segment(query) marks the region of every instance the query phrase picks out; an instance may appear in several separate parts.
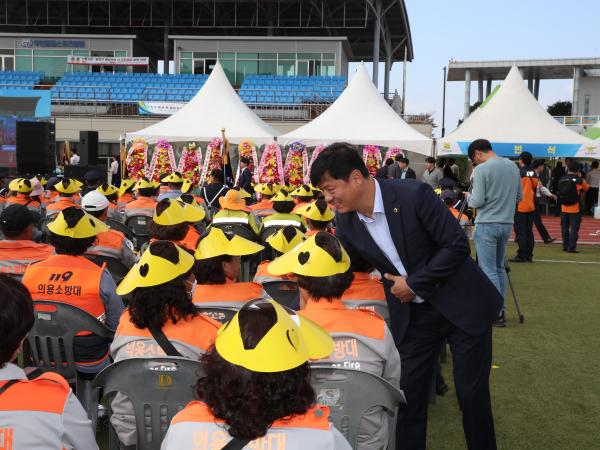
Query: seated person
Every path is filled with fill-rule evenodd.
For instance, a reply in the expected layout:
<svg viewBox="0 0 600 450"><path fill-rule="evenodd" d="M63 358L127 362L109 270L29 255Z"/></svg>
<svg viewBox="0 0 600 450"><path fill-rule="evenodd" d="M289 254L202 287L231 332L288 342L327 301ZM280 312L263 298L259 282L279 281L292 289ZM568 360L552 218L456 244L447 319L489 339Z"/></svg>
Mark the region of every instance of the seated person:
<svg viewBox="0 0 600 450"><path fill-rule="evenodd" d="M318 359L330 353L333 347L330 336L315 324L288 311L274 301L263 300L247 303L219 333L214 346L201 360L203 373L196 386L197 400L190 403L174 417L162 445L162 450L177 450L195 448L222 448L230 442L245 450L264 448L276 448L290 450L351 450L350 445L328 420L329 409L316 403L316 395L310 381L309 360Z"/></svg>
<svg viewBox="0 0 600 450"><path fill-rule="evenodd" d="M188 221L188 231L182 242L182 246L194 248L197 247L198 242L201 235L200 231L195 226L197 225L201 226L200 230L204 227L204 220L206 216L206 212L202 205L197 202L191 194L183 194L177 200L184 204L184 209L195 212L194 221Z"/></svg>
<svg viewBox="0 0 600 450"><path fill-rule="evenodd" d="M353 278L348 255L334 235L324 232L319 232L294 249L273 261L269 266L269 271L275 274L296 273L300 294L300 316L310 319L331 333L335 343L335 348L329 356L315 363L365 371L383 378L399 389L400 381L400 357L390 332L384 320L378 315L370 311L347 309L342 300L343 292L349 288ZM359 450L387 448L389 438L388 427L389 418L380 407L365 414L361 422L357 440Z"/></svg>
<svg viewBox="0 0 600 450"><path fill-rule="evenodd" d="M55 185L62 180L57 177L53 176L48 179L45 186L44 199L45 204L53 203L58 200L59 192L55 190Z"/></svg>
<svg viewBox="0 0 600 450"><path fill-rule="evenodd" d="M220 169L216 168L211 170L209 179L209 183L204 186L201 191L207 208L213 214L218 208L218 203L220 198L226 195L229 188L225 183L224 172Z"/></svg>
<svg viewBox="0 0 600 450"><path fill-rule="evenodd" d="M297 210L301 208L306 205L313 200L313 191L309 185L303 184L294 189L290 194L294 199L296 205L292 212L297 213Z"/></svg>
<svg viewBox="0 0 600 450"><path fill-rule="evenodd" d="M254 215L258 217L263 217L275 213L271 199L276 193L277 188L274 184L270 183L263 183L255 185L254 189L255 192L261 199L254 204L249 206L248 208Z"/></svg>
<svg viewBox="0 0 600 450"><path fill-rule="evenodd" d="M93 170L86 171L84 175L84 183L81 193L82 196L86 195L87 193L97 189L100 186L102 175L97 169L91 169Z"/></svg>
<svg viewBox="0 0 600 450"><path fill-rule="evenodd" d="M85 254L104 256L120 260L127 268L131 268L137 259L135 255L133 243L121 232L113 229L109 229L98 234L95 243L86 250ZM106 197L97 191L91 191L82 198L82 209L99 220L105 223L108 217L110 203Z"/></svg>
<svg viewBox="0 0 600 450"><path fill-rule="evenodd" d="M441 198L444 202L454 217L459 221L460 225L464 227L470 225L470 220L466 214L460 214L459 210L454 207L457 203L457 195L453 190L449 189L444 189L441 194Z"/></svg>
<svg viewBox="0 0 600 450"><path fill-rule="evenodd" d="M59 194L57 200L53 203L47 205L46 210L46 217L53 217L60 213L63 210L70 207L78 207L75 197L80 191L80 183L76 180L67 178L56 183L53 187Z"/></svg>
<svg viewBox="0 0 600 450"><path fill-rule="evenodd" d="M122 216L117 205L118 195L119 189L112 184L102 183L96 190L105 197L109 201L107 218L113 220L120 222L122 222Z"/></svg>
<svg viewBox="0 0 600 450"><path fill-rule="evenodd" d="M273 258L278 257L294 248L303 241L305 236L298 228L291 226L287 226L282 228L267 238L266 242L272 250ZM280 281L290 279L286 276L271 274L268 270L268 266L271 261L265 260L259 264L253 282L261 284L271 281Z"/></svg>
<svg viewBox="0 0 600 450"><path fill-rule="evenodd" d="M271 198L272 208L274 209L275 213L269 215L264 218L261 224L261 231L266 228L273 227L294 226L304 231L305 227L303 220L299 215L292 213L295 205L293 198L284 190L282 190Z"/></svg>
<svg viewBox="0 0 600 450"><path fill-rule="evenodd" d="M139 261L130 271L116 289L119 295L131 294L130 306L122 314L111 348L111 355L115 361L143 357L163 357L170 352L159 345L151 333L160 330L175 348L179 355L175 355L197 360L213 345L220 324L199 313L192 303L190 292L195 280L192 271L194 257L171 242L167 241L154 241L146 250ZM129 446L136 444L136 429L133 408L126 396L118 393L111 404L112 411L111 422L122 444ZM141 271L143 266L149 269L145 272Z"/></svg>
<svg viewBox="0 0 600 450"><path fill-rule="evenodd" d="M6 198L6 206L13 204L21 205L25 206L36 214L37 214L38 218L41 217L41 202L38 196L39 194L32 196L33 187L32 182L28 179L22 178L18 178L9 183L10 196Z"/></svg>
<svg viewBox="0 0 600 450"><path fill-rule="evenodd" d="M120 297L115 293L116 285L108 270L97 265L83 256L87 249L93 245L98 234L108 230L105 224L77 207L65 208L48 226L49 234L49 242L55 249L56 254L31 265L26 269L22 282L29 289L33 300L45 300L66 303L79 308L95 317L109 328L115 330L124 307ZM109 342L88 332L82 332L74 339L74 352L78 371L85 373L96 373L110 364L108 354Z"/></svg>
<svg viewBox="0 0 600 450"><path fill-rule="evenodd" d="M162 178L161 179L161 183L167 183L168 189L166 192L160 193L157 199L159 201L163 199L168 198L175 199L180 197L182 193L182 188L184 180L180 172L176 171Z"/></svg>
<svg viewBox="0 0 600 450"><path fill-rule="evenodd" d="M371 275L374 269L372 265L358 255L354 255L351 261L350 269L354 276L353 280L349 288L343 292L342 300L347 307L353 309L359 308L374 311L380 315L389 323L389 316L388 307L383 285L380 281ZM378 305L376 308L374 304Z"/></svg>
<svg viewBox="0 0 600 450"><path fill-rule="evenodd" d="M235 189L230 189L225 196L219 198L219 203L222 209L214 215L212 220L212 224L240 224L249 227L254 233L258 235L258 226L255 217L247 212L246 202L241 196L241 192Z"/></svg>
<svg viewBox="0 0 600 450"><path fill-rule="evenodd" d="M134 196L133 191L136 185L136 181L132 179L123 179L120 185L118 194L117 205L119 211L124 211L127 204L135 200Z"/></svg>
<svg viewBox="0 0 600 450"><path fill-rule="evenodd" d="M308 230L305 235L309 237L321 231L329 231L331 223L335 217L334 213L328 205L324 198L321 197L300 209L298 212L306 221L308 226Z"/></svg>
<svg viewBox="0 0 600 450"><path fill-rule="evenodd" d="M199 233L190 233L190 228L194 228L189 224L201 221L204 217L204 212L203 210L184 203L178 200L166 198L158 202L154 214L152 221L149 223L148 230L152 240L169 240L181 246L192 253L196 250L197 242L199 238Z"/></svg>
<svg viewBox="0 0 600 450"><path fill-rule="evenodd" d="M235 235L231 236L227 235L220 229L211 227L209 233L201 240L195 253L196 262L194 266L194 274L198 283L193 291L193 302L199 306L214 307L239 308L246 302L263 296L262 288L259 284L251 282L237 282L241 264L241 256L250 255L263 251L264 246Z"/></svg>
<svg viewBox="0 0 600 450"><path fill-rule="evenodd" d="M141 215L151 217L154 215L154 211L156 207L157 202L154 198L158 195L158 191L160 184L150 181L145 176L139 179L134 188L136 192L136 199L126 204L124 211L125 220L132 216Z"/></svg>
<svg viewBox="0 0 600 450"><path fill-rule="evenodd" d="M16 358L28 333L32 329L34 322L33 304L30 294L22 284L6 275L0 274L0 330L0 412L0 448L7 450L30 449L59 449L94 450L98 449L90 420L64 378L54 372L47 372L32 380L28 380L24 370L12 363Z"/></svg>
<svg viewBox="0 0 600 450"><path fill-rule="evenodd" d="M20 280L29 264L45 259L54 253L54 248L48 244L37 243L32 240L34 229L35 218L32 212L22 205L11 204L2 210L0 214L0 230L5 238L0 241L0 273L8 274Z"/></svg>

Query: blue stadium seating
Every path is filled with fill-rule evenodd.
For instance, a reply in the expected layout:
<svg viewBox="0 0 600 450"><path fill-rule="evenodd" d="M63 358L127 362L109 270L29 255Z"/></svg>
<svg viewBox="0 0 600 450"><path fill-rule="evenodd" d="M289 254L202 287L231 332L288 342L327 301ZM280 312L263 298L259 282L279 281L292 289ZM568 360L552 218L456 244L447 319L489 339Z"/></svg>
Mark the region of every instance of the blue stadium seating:
<svg viewBox="0 0 600 450"><path fill-rule="evenodd" d="M15 90L31 90L34 86L39 84L44 77L44 73L38 71L34 72L16 71L0 71L0 89Z"/></svg>
<svg viewBox="0 0 600 450"><path fill-rule="evenodd" d="M243 101L250 104L257 103L280 104L325 103L333 102L342 92L346 83L345 78L340 76L305 76L291 77L268 75L249 75L245 79L240 89L239 94Z"/></svg>

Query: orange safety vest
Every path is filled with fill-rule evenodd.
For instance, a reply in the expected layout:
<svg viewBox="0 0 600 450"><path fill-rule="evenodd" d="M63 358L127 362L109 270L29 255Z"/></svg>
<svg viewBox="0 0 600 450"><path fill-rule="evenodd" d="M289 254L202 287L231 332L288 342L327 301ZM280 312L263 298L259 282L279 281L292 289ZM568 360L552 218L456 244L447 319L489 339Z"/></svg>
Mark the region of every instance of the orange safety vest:
<svg viewBox="0 0 600 450"><path fill-rule="evenodd" d="M86 254L107 256L119 259L122 253L122 248L125 244L125 235L119 231L110 229L101 233L96 236L96 241L92 247L86 251Z"/></svg>
<svg viewBox="0 0 600 450"><path fill-rule="evenodd" d="M467 216L464 214L462 214L459 220L459 216L460 212L455 208L451 208L453 207L449 208L450 211L457 220L462 221L467 221L469 220Z"/></svg>
<svg viewBox="0 0 600 450"><path fill-rule="evenodd" d="M127 204L134 201L135 199L131 193L127 192L122 196L118 198L117 203L118 208L125 208Z"/></svg>
<svg viewBox="0 0 600 450"><path fill-rule="evenodd" d="M198 241L201 235L194 227L190 225L187 233L183 240L174 243L180 246L191 251L196 251Z"/></svg>
<svg viewBox="0 0 600 450"><path fill-rule="evenodd" d="M34 301L39 300L45 300L66 303L81 309L103 322L105 321L105 308L100 293L100 283L104 268L97 265L82 256L60 255L52 255L47 259L31 265L26 269L22 282L28 289Z"/></svg>
<svg viewBox="0 0 600 450"><path fill-rule="evenodd" d="M32 241L24 240L13 241L9 240L2 240L0 243L0 273L16 275L23 275L29 264L35 262L46 259L54 253L54 249L51 245L37 243Z"/></svg>
<svg viewBox="0 0 600 450"><path fill-rule="evenodd" d="M342 300L372 300L386 302L386 298L383 285L380 281L374 279L367 273L354 272L354 278L350 286L342 295Z"/></svg>
<svg viewBox="0 0 600 450"><path fill-rule="evenodd" d="M157 202L153 198L140 196L139 198L131 202L127 203L125 207L125 211L132 209L150 209L155 210Z"/></svg>
<svg viewBox="0 0 600 450"><path fill-rule="evenodd" d="M517 209L518 212L523 213L533 212L535 209L535 196L537 188L539 181L539 179L532 176L528 176L528 171L522 171L521 181L522 191L522 199L519 201Z"/></svg>
<svg viewBox="0 0 600 450"><path fill-rule="evenodd" d="M50 212L54 212L57 214L63 210L69 207L77 206L73 198L69 197L59 197L57 201L48 205L46 208L47 214Z"/></svg>
<svg viewBox="0 0 600 450"><path fill-rule="evenodd" d="M273 202L269 200L261 200L261 201L252 205L249 205L248 208L251 211L273 211Z"/></svg>
<svg viewBox="0 0 600 450"><path fill-rule="evenodd" d="M38 201L32 200L26 195L19 192L16 196L10 197L6 199L6 203L11 204L16 204L26 206L30 208L39 208L40 204Z"/></svg>
<svg viewBox="0 0 600 450"><path fill-rule="evenodd" d="M252 282L232 282L228 283L215 285L199 284L195 287L192 301L195 303L210 303L239 302L240 306L248 301L262 297L262 285Z"/></svg>

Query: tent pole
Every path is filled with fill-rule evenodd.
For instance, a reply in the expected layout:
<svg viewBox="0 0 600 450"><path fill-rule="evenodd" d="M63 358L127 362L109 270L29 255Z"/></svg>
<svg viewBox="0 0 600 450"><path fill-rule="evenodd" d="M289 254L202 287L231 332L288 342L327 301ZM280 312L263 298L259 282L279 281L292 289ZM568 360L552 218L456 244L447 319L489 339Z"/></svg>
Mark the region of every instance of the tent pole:
<svg viewBox="0 0 600 450"><path fill-rule="evenodd" d="M402 114L404 117L405 113L405 105L406 89L406 85L407 63L407 45L405 45L404 51L403 72L403 78L402 99Z"/></svg>
<svg viewBox="0 0 600 450"><path fill-rule="evenodd" d="M373 49L373 81L374 85L378 88L379 71L380 49L381 27L381 2L376 0L375 4L374 19L374 26Z"/></svg>

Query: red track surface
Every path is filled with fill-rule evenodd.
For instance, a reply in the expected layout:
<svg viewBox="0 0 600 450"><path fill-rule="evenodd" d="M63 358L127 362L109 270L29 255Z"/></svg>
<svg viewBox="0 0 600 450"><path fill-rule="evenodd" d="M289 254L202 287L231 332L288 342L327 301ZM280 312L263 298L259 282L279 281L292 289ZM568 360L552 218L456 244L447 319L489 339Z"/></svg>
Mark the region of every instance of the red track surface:
<svg viewBox="0 0 600 450"><path fill-rule="evenodd" d="M579 233L579 238L578 243L583 244L596 244L600 245L600 221L590 216L585 216L583 218ZM562 243L560 223L560 217L548 216L542 216L543 222L547 229L551 237L556 238L555 243ZM542 240L534 225L534 233L536 242L541 242ZM514 239L514 232L510 239Z"/></svg>

